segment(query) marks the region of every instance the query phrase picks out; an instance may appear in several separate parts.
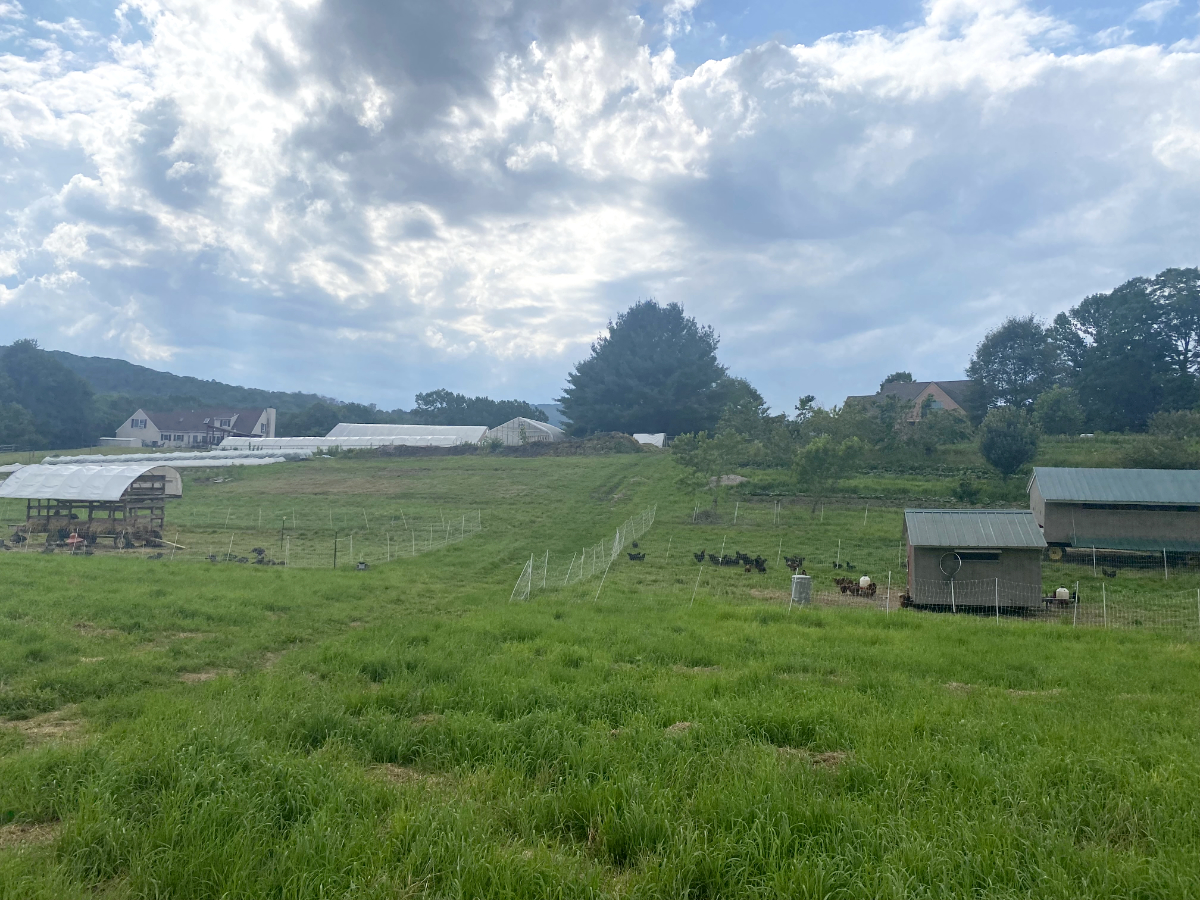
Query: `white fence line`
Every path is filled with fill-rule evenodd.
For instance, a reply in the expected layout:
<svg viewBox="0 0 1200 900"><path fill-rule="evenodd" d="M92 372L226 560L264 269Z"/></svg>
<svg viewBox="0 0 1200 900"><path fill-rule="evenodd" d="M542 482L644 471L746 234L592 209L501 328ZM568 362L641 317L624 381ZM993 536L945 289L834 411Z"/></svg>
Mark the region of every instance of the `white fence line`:
<svg viewBox="0 0 1200 900"><path fill-rule="evenodd" d="M561 588L580 583L600 575L602 588L604 577L613 561L632 544L641 538L655 522L656 509L656 504L625 520L611 539L607 538L573 552L565 566L551 566L550 552L546 549L539 560L537 554L532 554L524 566L509 600L528 599L534 591Z"/></svg>

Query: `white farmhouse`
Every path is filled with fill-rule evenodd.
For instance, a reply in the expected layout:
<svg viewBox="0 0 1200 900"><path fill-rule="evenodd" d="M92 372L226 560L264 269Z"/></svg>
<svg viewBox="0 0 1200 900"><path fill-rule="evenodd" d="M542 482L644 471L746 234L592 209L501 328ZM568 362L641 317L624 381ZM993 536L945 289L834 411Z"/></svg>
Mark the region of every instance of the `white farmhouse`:
<svg viewBox="0 0 1200 900"><path fill-rule="evenodd" d="M151 411L139 409L116 430L116 438L128 441L140 441L140 446L149 447L204 448L215 447L228 437L275 438L276 410L272 408L233 409L222 408L163 411Z"/></svg>

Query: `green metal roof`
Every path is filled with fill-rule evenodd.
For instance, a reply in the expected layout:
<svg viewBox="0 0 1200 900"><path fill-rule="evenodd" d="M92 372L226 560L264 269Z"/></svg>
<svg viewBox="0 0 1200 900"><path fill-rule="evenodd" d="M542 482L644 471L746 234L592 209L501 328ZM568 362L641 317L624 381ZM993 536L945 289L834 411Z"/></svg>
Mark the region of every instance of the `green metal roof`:
<svg viewBox="0 0 1200 900"><path fill-rule="evenodd" d="M909 543L914 546L948 547L965 549L975 548L1041 549L1046 543L1032 513L1026 510L953 510L905 509L905 520Z"/></svg>
<svg viewBox="0 0 1200 900"><path fill-rule="evenodd" d="M1049 502L1071 502L1179 505L1184 504L1200 504L1200 470L1034 467L1030 486L1035 482L1043 498Z"/></svg>

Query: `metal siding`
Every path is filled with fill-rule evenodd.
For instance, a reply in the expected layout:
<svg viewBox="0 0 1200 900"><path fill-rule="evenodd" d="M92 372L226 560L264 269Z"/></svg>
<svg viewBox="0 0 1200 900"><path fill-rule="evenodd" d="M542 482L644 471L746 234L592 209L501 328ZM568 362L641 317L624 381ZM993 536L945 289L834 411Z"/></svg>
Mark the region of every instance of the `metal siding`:
<svg viewBox="0 0 1200 900"><path fill-rule="evenodd" d="M1182 504L1200 504L1200 471L1191 470L1088 468L1035 467L1033 479L1039 492L1047 502L1131 503L1177 505Z"/></svg>

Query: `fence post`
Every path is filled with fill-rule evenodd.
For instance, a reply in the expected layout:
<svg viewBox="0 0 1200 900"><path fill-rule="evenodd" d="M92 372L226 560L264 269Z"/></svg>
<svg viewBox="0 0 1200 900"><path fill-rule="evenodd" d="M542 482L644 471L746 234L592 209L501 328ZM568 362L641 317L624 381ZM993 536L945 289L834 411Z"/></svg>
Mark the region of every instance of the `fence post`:
<svg viewBox="0 0 1200 900"><path fill-rule="evenodd" d="M1079 583L1077 580L1075 588L1075 599L1073 619L1073 627L1077 627L1077 622L1079 606Z"/></svg>
<svg viewBox="0 0 1200 900"><path fill-rule="evenodd" d="M664 561L665 562L669 559L669 555L671 547L673 540L673 535L669 540L669 542Z"/></svg>
<svg viewBox="0 0 1200 900"><path fill-rule="evenodd" d="M1198 614L1198 619L1200 619L1200 589L1198 589L1197 592Z"/></svg>
<svg viewBox="0 0 1200 900"><path fill-rule="evenodd" d="M842 542L840 538L838 541L838 547L836 564L835 568L840 568L840 564L841 546Z"/></svg>
<svg viewBox="0 0 1200 900"><path fill-rule="evenodd" d="M999 580L997 576L995 580L995 599L996 621L999 622L1000 615L999 608Z"/></svg>
<svg viewBox="0 0 1200 900"><path fill-rule="evenodd" d="M885 603L885 615L890 615L890 595L891 573L889 569L888 574L887 593Z"/></svg>
<svg viewBox="0 0 1200 900"><path fill-rule="evenodd" d="M867 517L869 510L869 501L864 508L864 528L867 523Z"/></svg>
<svg viewBox="0 0 1200 900"><path fill-rule="evenodd" d="M779 546L777 552L777 566L780 562L781 553L782 541L782 536L779 541Z"/></svg>
<svg viewBox="0 0 1200 900"><path fill-rule="evenodd" d="M691 600L689 603L689 607L693 605L700 579L703 573L704 569L703 563L700 563L699 569L696 582ZM790 610L790 603L789 608Z"/></svg>
<svg viewBox="0 0 1200 900"><path fill-rule="evenodd" d="M1168 564L1167 559L1167 552L1164 547L1162 551L1163 556L1164 576L1164 580L1169 580Z"/></svg>
<svg viewBox="0 0 1200 900"><path fill-rule="evenodd" d="M733 524L736 525L737 520L738 516L738 512L740 507L740 502L735 502L735 514Z"/></svg>
<svg viewBox="0 0 1200 900"><path fill-rule="evenodd" d="M1093 577L1096 577L1097 573L1096 556L1096 550L1093 544L1092 548L1093 562Z"/></svg>
<svg viewBox="0 0 1200 900"><path fill-rule="evenodd" d="M386 533L387 545L387 561L390 562L390 533Z"/></svg>
<svg viewBox="0 0 1200 900"><path fill-rule="evenodd" d="M336 569L337 567L337 531L335 530L333 534L334 539L333 546L333 568Z"/></svg>
<svg viewBox="0 0 1200 900"><path fill-rule="evenodd" d="M1102 584L1102 605L1103 623L1103 627L1106 628L1107 624L1106 597L1106 585Z"/></svg>
<svg viewBox="0 0 1200 900"><path fill-rule="evenodd" d="M955 586L953 579L950 579L950 593L952 609L952 613L956 613Z"/></svg>
<svg viewBox="0 0 1200 900"><path fill-rule="evenodd" d="M542 588L545 589L546 587L546 583L548 567L548 548L544 558L543 571Z"/></svg>

